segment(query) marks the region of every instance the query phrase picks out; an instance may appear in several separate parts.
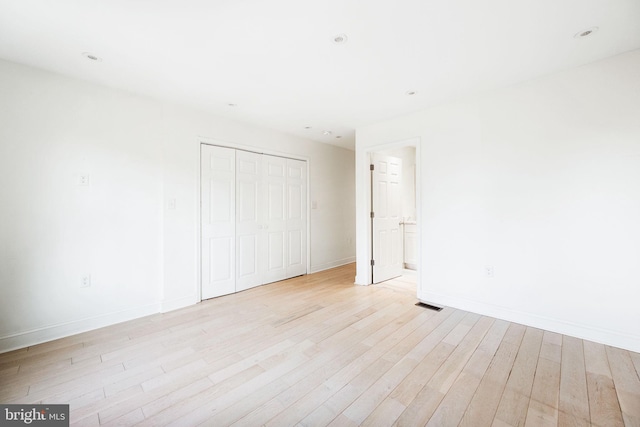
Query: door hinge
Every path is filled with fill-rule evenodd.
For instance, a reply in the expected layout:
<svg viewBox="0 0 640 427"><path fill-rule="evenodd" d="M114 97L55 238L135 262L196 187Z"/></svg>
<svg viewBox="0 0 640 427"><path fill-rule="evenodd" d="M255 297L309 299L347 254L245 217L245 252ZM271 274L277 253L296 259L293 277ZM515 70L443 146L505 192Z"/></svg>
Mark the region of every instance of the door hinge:
<svg viewBox="0 0 640 427"><path fill-rule="evenodd" d="M370 213L370 218L374 218L374 214L375 215L373 211L371 212Z"/></svg>
<svg viewBox="0 0 640 427"><path fill-rule="evenodd" d="M371 260L371 266L374 266L375 265L375 261L373 260Z"/></svg>
<svg viewBox="0 0 640 427"><path fill-rule="evenodd" d="M372 163L370 166L370 170L373 171L374 170L374 166Z"/></svg>

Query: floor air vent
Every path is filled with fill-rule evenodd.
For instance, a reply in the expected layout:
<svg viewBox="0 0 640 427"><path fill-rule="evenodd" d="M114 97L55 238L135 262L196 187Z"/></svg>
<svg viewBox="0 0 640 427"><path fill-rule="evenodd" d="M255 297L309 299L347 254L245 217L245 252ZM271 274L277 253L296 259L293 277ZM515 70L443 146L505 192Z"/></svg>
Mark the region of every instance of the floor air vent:
<svg viewBox="0 0 640 427"><path fill-rule="evenodd" d="M420 302L419 302L414 305L421 307L436 311L438 311L442 310L442 307L439 307L424 303Z"/></svg>

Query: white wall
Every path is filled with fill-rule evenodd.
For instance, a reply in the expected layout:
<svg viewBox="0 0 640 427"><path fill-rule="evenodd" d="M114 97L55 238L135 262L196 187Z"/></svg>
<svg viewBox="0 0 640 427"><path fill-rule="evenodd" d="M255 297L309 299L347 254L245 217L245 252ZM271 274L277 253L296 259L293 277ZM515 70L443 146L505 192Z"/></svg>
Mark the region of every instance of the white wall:
<svg viewBox="0 0 640 427"><path fill-rule="evenodd" d="M640 352L640 261L640 58L640 50L477 97L357 129L357 199L364 200L369 177L365 171L367 152L378 146L414 137L419 139L418 164L421 179L418 211L421 243L419 299L433 303L452 306L630 349ZM357 206L358 281L368 277L366 211ZM485 266L494 268L494 277L485 277Z"/></svg>
<svg viewBox="0 0 640 427"><path fill-rule="evenodd" d="M310 213L310 271L354 261L354 202L354 184L354 152L238 123L191 109L68 78L0 60L0 282L0 352L164 310L173 309L198 302L198 271L199 141L209 138L309 158L309 196L319 207ZM91 288L79 288L82 274L91 274ZM90 186L78 186L78 175L89 174ZM168 200L176 198L176 209L168 209Z"/></svg>

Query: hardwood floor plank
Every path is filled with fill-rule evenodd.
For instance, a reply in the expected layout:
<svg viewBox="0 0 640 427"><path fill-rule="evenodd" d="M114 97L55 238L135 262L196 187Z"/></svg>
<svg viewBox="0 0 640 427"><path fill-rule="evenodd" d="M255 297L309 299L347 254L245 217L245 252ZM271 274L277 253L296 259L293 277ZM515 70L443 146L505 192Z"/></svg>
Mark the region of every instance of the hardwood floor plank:
<svg viewBox="0 0 640 427"><path fill-rule="evenodd" d="M624 426L620 406L617 401L615 388L610 369L605 347L604 345L587 341L583 341L584 348L587 385L589 400L591 423L596 426Z"/></svg>
<svg viewBox="0 0 640 427"><path fill-rule="evenodd" d="M640 353L629 352L630 354L630 356L635 367L638 376L640 379Z"/></svg>
<svg viewBox="0 0 640 427"><path fill-rule="evenodd" d="M373 427L382 426L389 426L393 424L407 407L394 399L387 398L379 405L376 408L361 424L363 426L369 426Z"/></svg>
<svg viewBox="0 0 640 427"><path fill-rule="evenodd" d="M99 418L98 414L92 414L91 416L84 418L80 420L70 422L70 426L79 427L98 427L100 424Z"/></svg>
<svg viewBox="0 0 640 427"><path fill-rule="evenodd" d="M123 425L158 426L226 425L245 426L386 426L395 425L466 426L549 425L640 426L640 354L445 307L439 312L416 307L415 276L366 287L353 286L354 264L215 298L171 313L157 314L0 355L0 400L4 403L69 403L71 426Z"/></svg>
<svg viewBox="0 0 640 427"><path fill-rule="evenodd" d="M469 322L475 322L471 328L461 341L457 339L442 343L453 345L454 341L458 343L456 347L430 379L425 386L407 406L396 422L397 425L425 425L436 410L458 376L484 338L494 320L486 317L468 316L464 318Z"/></svg>
<svg viewBox="0 0 640 427"><path fill-rule="evenodd" d="M542 350L537 365L528 409L526 417L526 426L534 427L539 426L554 426L558 425L558 402L560 378L560 363L543 356Z"/></svg>
<svg viewBox="0 0 640 427"><path fill-rule="evenodd" d="M583 341L577 338L563 336L560 389L559 393L559 424L571 426L588 426L590 422L589 405L583 347Z"/></svg>
<svg viewBox="0 0 640 427"><path fill-rule="evenodd" d="M524 326L511 323L497 351L479 385L460 422L460 426L490 426L493 422L495 414L503 394L510 373L516 358L526 328Z"/></svg>
<svg viewBox="0 0 640 427"><path fill-rule="evenodd" d="M451 388L445 395L442 401L427 424L428 426L457 425L459 424L471 400L499 346L508 328L508 322L502 321L495 321L467 363Z"/></svg>
<svg viewBox="0 0 640 427"><path fill-rule="evenodd" d="M496 412L495 419L501 421L507 425L520 426L525 424L532 389L541 346L543 337L543 331L538 329L527 327L519 349L511 372L507 381L500 403Z"/></svg>
<svg viewBox="0 0 640 427"><path fill-rule="evenodd" d="M559 364L561 363L562 347L562 335L552 332L548 331L544 331L541 349L540 350L540 358L544 358Z"/></svg>
<svg viewBox="0 0 640 427"><path fill-rule="evenodd" d="M101 399L97 399L92 402L85 402L85 404L81 406L70 406L71 413L70 414L71 423L81 422L87 418L92 419L94 415L99 415L99 413L108 409L122 405L128 402L136 402L137 404L132 406L134 409L140 406L139 398L144 393L140 385L136 385L111 396ZM69 403L72 401L60 401L56 403Z"/></svg>
<svg viewBox="0 0 640 427"><path fill-rule="evenodd" d="M618 400L621 409L624 422L626 426L640 426L640 379L634 366L631 357L630 352L617 348L606 346L606 353L608 358Z"/></svg>

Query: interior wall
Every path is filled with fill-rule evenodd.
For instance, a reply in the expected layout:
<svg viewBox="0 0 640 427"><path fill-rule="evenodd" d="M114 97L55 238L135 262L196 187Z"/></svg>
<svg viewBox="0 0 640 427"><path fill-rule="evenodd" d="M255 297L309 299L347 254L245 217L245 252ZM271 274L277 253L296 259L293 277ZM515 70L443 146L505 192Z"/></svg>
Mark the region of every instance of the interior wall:
<svg viewBox="0 0 640 427"><path fill-rule="evenodd" d="M154 313L197 303L199 287L199 165L200 141L210 139L282 152L309 159L309 195L318 207L310 211L310 272L354 261L355 245L354 152L213 116L204 112L65 77L26 66L0 60L0 200L0 352ZM92 286L81 288L81 277L90 274ZM88 174L89 186L80 185L79 178Z"/></svg>
<svg viewBox="0 0 640 427"><path fill-rule="evenodd" d="M420 139L419 166L421 179L418 212L421 235L419 298L424 301L456 307L640 352L640 312L636 306L640 296L640 189L640 93L640 50L469 99L357 129L357 200L363 199L367 188L366 153L379 145L414 137ZM366 211L357 206L358 279L366 277L367 247ZM494 275L486 275L488 266Z"/></svg>

